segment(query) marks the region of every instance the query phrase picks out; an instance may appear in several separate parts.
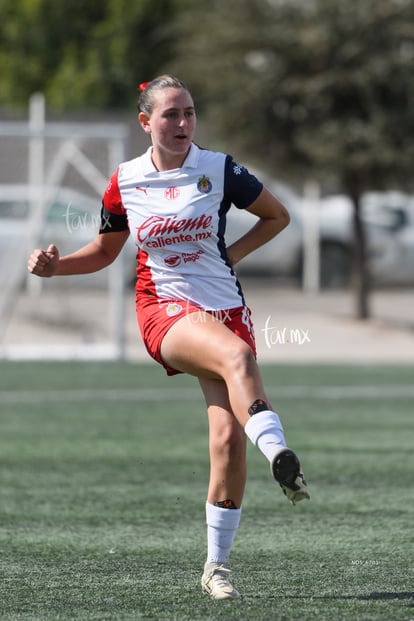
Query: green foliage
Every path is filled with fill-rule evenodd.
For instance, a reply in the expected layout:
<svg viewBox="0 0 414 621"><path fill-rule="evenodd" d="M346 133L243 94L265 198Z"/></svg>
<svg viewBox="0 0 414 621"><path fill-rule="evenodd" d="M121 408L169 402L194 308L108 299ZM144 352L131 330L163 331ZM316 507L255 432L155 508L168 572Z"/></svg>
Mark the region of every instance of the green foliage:
<svg viewBox="0 0 414 621"><path fill-rule="evenodd" d="M200 112L206 114L227 148L239 150L249 162L265 163L273 175L333 179L353 197L365 190L394 182L402 186L412 184L412 162L414 158L414 89L412 24L414 19L414 0L366 0L350 3L333 0L214 0L206 4L203 0L101 0L0 0L0 106L26 106L29 95L38 90L45 92L50 110L67 110L77 108L123 108L132 106L136 96L136 85L163 71L178 73L192 88Z"/></svg>
<svg viewBox="0 0 414 621"><path fill-rule="evenodd" d="M307 2L275 0L230 0L226 2L215 0L206 12L203 1L194 3L195 14L181 14L181 36L177 41L177 68L194 86L214 125L251 160L266 161L272 171L292 172L324 179L333 175L351 195L372 187L376 189L386 180L406 182L411 171L414 154L413 130L414 126L414 76L413 72L414 48L411 27L414 17L414 3L410 0L365 0L353 4L334 0L315 0Z"/></svg>
<svg viewBox="0 0 414 621"><path fill-rule="evenodd" d="M241 524L231 557L235 584L244 596L236 602L212 602L201 593L199 581L206 554L204 507L208 475L208 441L205 409L196 380L187 376L168 378L160 368L151 364L87 363L4 363L0 363L0 401L2 409L0 435L0 616L3 621L29 620L124 621L222 621L282 621L407 621L413 618L412 565L413 488L409 481L413 423L411 394L413 369L409 367L264 366L263 377L283 419L289 441L301 455L313 499L292 508L271 480L266 459L249 445L249 475ZM335 398L335 386L343 396Z"/></svg>
<svg viewBox="0 0 414 621"><path fill-rule="evenodd" d="M175 12L186 5L186 0L140 0L132 3L127 0L67 0L63 2L52 0L2 0L0 7L0 69L2 77L0 88L0 105L26 106L29 96L36 91L43 91L46 95L49 108L53 110L66 110L85 107L108 108L124 108L135 99L137 84L158 72L158 68L169 57L173 31L165 26L171 22Z"/></svg>

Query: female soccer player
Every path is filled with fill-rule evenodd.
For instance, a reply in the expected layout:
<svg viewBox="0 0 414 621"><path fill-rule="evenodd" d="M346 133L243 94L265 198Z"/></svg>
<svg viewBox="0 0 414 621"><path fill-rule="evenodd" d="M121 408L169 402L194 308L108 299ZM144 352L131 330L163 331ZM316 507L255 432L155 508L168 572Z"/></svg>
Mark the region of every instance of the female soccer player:
<svg viewBox="0 0 414 621"><path fill-rule="evenodd" d="M47 250L36 249L29 258L28 270L41 277L95 272L113 263L131 233L137 247L136 311L142 337L150 355L165 368L167 374L188 373L198 378L207 405L209 429L210 478L206 503L207 557L201 581L202 589L214 599L235 599L240 595L229 579L228 559L240 518L246 479L246 435L269 460L273 477L293 504L309 496L297 455L287 447L281 422L266 396L257 362L251 316L233 268L244 257L275 236L289 224L288 211L257 179L228 155L201 149L193 142L196 120L193 99L185 84L173 76L164 75L142 85L138 103L138 118L143 131L151 138L151 146L143 155L119 165L104 193L100 231L95 240L70 255L60 257L57 247L51 244ZM257 223L244 235L227 248L224 239L226 214L232 204L257 216Z"/></svg>

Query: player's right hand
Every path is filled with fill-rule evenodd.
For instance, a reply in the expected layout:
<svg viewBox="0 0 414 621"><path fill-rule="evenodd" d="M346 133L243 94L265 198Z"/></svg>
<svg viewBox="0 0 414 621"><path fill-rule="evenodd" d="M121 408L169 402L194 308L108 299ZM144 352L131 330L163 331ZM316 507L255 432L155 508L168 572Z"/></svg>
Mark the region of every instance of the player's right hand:
<svg viewBox="0 0 414 621"><path fill-rule="evenodd" d="M28 259L28 271L31 273L41 277L50 277L55 274L59 261L59 253L58 248L52 244L46 249L48 250L35 249Z"/></svg>

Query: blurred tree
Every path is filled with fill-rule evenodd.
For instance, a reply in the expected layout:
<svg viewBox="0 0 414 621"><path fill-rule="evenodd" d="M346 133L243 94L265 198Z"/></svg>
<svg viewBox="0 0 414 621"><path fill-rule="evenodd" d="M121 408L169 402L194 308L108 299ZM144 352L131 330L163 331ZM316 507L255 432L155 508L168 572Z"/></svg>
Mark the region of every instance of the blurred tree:
<svg viewBox="0 0 414 621"><path fill-rule="evenodd" d="M350 196L354 205L355 245L354 279L358 317L365 318L369 315L365 241L360 214L361 195L367 190L384 188L392 182L403 187L412 182L414 111L414 40L411 33L414 20L414 0L362 0L352 3L324 0L211 0L207 11L204 1L194 0L191 12L180 13L180 36L177 40L175 70L190 83L197 100L208 112L213 126L251 161L255 160L280 175L334 181L337 188Z"/></svg>
<svg viewBox="0 0 414 621"><path fill-rule="evenodd" d="M62 111L77 108L126 108L136 97L135 85L153 75L159 73L159 67L169 59L174 35L173 26L175 13L186 8L190 0L137 0L133 2L126 0L57 0L0 0L0 106L26 107L28 99L34 91L45 92L49 109Z"/></svg>

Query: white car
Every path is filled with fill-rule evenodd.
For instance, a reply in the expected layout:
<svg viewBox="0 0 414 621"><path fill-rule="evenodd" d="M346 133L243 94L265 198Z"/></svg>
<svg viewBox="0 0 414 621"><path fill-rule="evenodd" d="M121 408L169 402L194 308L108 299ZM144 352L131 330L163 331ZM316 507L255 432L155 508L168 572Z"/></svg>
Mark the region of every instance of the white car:
<svg viewBox="0 0 414 621"><path fill-rule="evenodd" d="M100 223L100 198L85 195L68 188L56 188L46 202L46 213L30 216L31 210L30 188L25 185L0 185L0 285L5 285L12 277L23 282L27 273L26 266L28 256L34 247L46 247L51 243L55 243L63 255L72 252L95 237ZM78 286L101 287L108 279L107 270L99 274L86 275L76 281ZM72 277L64 278L65 286L71 285Z"/></svg>
<svg viewBox="0 0 414 621"><path fill-rule="evenodd" d="M56 188L49 203L46 216L40 224L29 220L29 188L25 185L0 185L0 286L11 278L11 262L21 265L24 274L27 257L34 245L44 247L51 242L55 243L63 254L72 252L95 237L100 222L100 197L86 196L68 188ZM368 194L364 196L362 212L368 243L368 267L373 283L380 285L403 285L414 284L414 198L401 192ZM303 266L304 212L308 204L289 188L281 184L270 182L268 186L288 209L291 217L290 225L275 238L243 259L236 267L239 274L265 275L300 280ZM346 196L324 197L319 204L320 266L320 282L322 287L342 287L349 285L353 239L353 206ZM256 218L250 212L232 207L227 215L226 240L228 246L256 222ZM131 239L125 246L125 279L129 285L134 281L136 249ZM76 279L76 286L100 287L107 284L108 270ZM72 276L64 280L65 286L71 284Z"/></svg>
<svg viewBox="0 0 414 621"><path fill-rule="evenodd" d="M385 192L383 193L367 193L362 197L361 214L367 241L367 260L368 270L372 283L379 286L414 285L414 198L400 192ZM346 196L336 196L323 199L320 206L320 233L322 253L322 262L321 271L325 278L325 284L335 284L335 273L339 284L348 285L350 275L353 240L353 205ZM327 262L328 254L322 251L329 245L336 250L336 261Z"/></svg>
<svg viewBox="0 0 414 621"><path fill-rule="evenodd" d="M362 217L367 239L367 249L368 269L373 285L407 285L414 284L414 197L398 192L385 193L367 193L362 200ZM305 210L309 208L309 203L284 186L271 182L266 184L288 209L291 216L291 224L275 238L241 261L237 268L240 273L266 274L274 276L291 277L301 280L303 265L304 226L307 220ZM320 248L320 283L323 288L346 287L350 283L353 246L354 242L353 223L353 206L349 198L340 195L321 198L317 207ZM251 214L232 208L228 215L227 239L230 243L254 224L255 218Z"/></svg>

